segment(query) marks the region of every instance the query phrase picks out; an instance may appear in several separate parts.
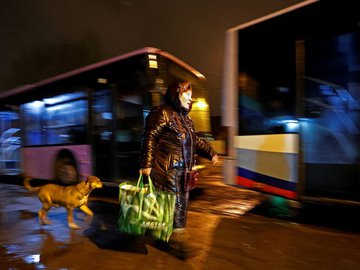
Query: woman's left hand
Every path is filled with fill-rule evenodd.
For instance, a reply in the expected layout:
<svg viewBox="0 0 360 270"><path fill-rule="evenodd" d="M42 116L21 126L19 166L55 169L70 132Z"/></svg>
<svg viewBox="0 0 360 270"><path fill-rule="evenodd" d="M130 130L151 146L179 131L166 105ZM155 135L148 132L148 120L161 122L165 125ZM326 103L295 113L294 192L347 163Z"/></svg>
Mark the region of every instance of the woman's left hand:
<svg viewBox="0 0 360 270"><path fill-rule="evenodd" d="M218 161L218 156L216 153L212 158L211 162L212 160L212 164L216 164Z"/></svg>
<svg viewBox="0 0 360 270"><path fill-rule="evenodd" d="M151 172L152 168L141 168L139 171L140 174L147 176L149 176Z"/></svg>

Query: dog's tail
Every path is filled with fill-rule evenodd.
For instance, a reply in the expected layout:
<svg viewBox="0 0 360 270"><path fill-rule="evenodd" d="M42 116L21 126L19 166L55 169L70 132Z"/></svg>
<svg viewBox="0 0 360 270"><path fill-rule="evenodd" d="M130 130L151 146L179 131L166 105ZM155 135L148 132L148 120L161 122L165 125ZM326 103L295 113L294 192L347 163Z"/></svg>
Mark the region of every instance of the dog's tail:
<svg viewBox="0 0 360 270"><path fill-rule="evenodd" d="M33 179L29 177L27 177L25 178L23 183L25 188L30 191L37 191L41 188L39 187L33 187L30 185L30 181Z"/></svg>

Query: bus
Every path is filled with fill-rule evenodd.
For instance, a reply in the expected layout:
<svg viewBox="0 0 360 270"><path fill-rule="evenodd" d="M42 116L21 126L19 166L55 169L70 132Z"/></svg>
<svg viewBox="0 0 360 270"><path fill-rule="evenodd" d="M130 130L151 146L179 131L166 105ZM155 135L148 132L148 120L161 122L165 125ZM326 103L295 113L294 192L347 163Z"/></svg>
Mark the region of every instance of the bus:
<svg viewBox="0 0 360 270"><path fill-rule="evenodd" d="M358 25L360 17L354 4L343 4L338 1L308 0L266 16L230 29L226 33L223 91L224 95L222 124L227 130L228 142L227 155L224 162L224 178L227 183L240 186L296 201L318 201L326 203L353 204L360 205L360 33Z"/></svg>
<svg viewBox="0 0 360 270"><path fill-rule="evenodd" d="M191 81L193 88L193 108L190 115L200 136L211 139L210 112L207 97L205 77L198 71L174 56L157 48L147 47L96 63L28 85L23 86L0 93L1 108L0 113L0 174L5 175L23 174L39 179L57 180L63 183L72 183L89 175L96 175L106 182L117 182L136 179L138 174L142 132L145 118L152 107L163 103L166 89L171 82L182 80Z"/></svg>

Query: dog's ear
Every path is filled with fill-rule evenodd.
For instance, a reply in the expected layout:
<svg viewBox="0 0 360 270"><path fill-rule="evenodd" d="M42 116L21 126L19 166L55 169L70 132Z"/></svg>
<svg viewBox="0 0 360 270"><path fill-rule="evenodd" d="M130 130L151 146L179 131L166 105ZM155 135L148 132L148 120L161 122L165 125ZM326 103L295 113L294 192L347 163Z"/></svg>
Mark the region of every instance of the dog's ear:
<svg viewBox="0 0 360 270"><path fill-rule="evenodd" d="M87 177L86 181L89 182L95 181L96 179L96 177L92 175L88 176L90 177Z"/></svg>

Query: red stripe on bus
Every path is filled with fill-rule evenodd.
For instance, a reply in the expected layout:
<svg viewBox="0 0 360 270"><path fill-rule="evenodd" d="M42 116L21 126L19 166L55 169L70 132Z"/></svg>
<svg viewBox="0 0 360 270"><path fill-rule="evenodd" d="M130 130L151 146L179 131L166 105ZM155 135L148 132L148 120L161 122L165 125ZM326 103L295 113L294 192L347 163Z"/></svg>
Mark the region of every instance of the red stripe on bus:
<svg viewBox="0 0 360 270"><path fill-rule="evenodd" d="M291 199L295 199L298 197L297 196L296 192L283 189L272 186L262 183L251 180L250 179L239 176L237 176L236 181L237 184L248 188L255 189L261 191L270 193L282 196Z"/></svg>

